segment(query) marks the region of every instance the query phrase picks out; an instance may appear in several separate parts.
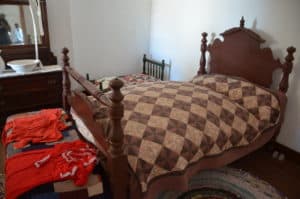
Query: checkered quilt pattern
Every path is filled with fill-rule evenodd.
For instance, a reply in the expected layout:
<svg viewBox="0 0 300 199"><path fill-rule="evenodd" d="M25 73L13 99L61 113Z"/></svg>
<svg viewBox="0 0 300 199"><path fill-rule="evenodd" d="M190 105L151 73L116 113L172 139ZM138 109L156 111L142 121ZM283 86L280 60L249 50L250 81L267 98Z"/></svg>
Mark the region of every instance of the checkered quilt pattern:
<svg viewBox="0 0 300 199"><path fill-rule="evenodd" d="M196 77L192 82L178 82L164 81L145 83L124 87L122 91L125 96L124 101L125 111L123 119L123 123L125 138L125 147L130 166L136 174L141 184L142 191L146 191L148 183L157 176L183 170L190 164L198 161L203 157L219 154L233 147L244 146L254 141L265 129L274 125L278 122L280 108L277 98L271 93L246 81L216 75ZM103 118L100 122L107 124L107 120Z"/></svg>
<svg viewBox="0 0 300 199"><path fill-rule="evenodd" d="M258 118L262 127L270 122L275 124L279 116L279 103L276 97L269 92L262 88L254 84L236 77L235 78L222 75L216 75L204 75L195 77L192 81L192 83L209 88L230 98L229 99L234 101L247 109L247 110Z"/></svg>
<svg viewBox="0 0 300 199"><path fill-rule="evenodd" d="M120 79L124 82L125 85L134 85L140 83L149 82L160 81L160 80L152 76L145 74L140 73L136 74L133 74L121 76L117 77Z"/></svg>
<svg viewBox="0 0 300 199"><path fill-rule="evenodd" d="M93 82L99 89L103 91L107 91L110 90L109 87L109 83L112 79L117 78L123 81L124 85L133 85L141 83L148 82L160 81L160 80L152 76L145 74L140 73L136 74L132 74L119 76L118 77L114 76L110 77L106 77L98 79Z"/></svg>

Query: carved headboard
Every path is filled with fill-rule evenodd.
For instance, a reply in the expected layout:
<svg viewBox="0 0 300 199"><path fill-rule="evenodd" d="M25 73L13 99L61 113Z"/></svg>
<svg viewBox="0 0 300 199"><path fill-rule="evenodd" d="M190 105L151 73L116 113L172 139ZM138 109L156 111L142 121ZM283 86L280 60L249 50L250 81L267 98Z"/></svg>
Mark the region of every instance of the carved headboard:
<svg viewBox="0 0 300 199"><path fill-rule="evenodd" d="M279 90L285 93L288 89L288 84L289 74L291 73L293 65L292 61L294 60L293 54L297 50L293 47L289 47L287 50L288 54L285 59L285 63L282 64L279 59L274 59L271 48L261 48L261 44L265 42L260 36L251 30L244 27L245 22L243 16L240 22L240 27L236 27L228 30L221 34L224 38L224 42L217 38L211 44L207 46L207 33L202 33L202 38L200 68L197 75L206 74L207 72L205 67L206 65L206 59L205 54L207 50L210 54L210 62L209 64L210 68L209 73L215 73L242 77L252 82L268 88L271 86L273 73L275 69L281 68L283 72L283 76L279 86Z"/></svg>

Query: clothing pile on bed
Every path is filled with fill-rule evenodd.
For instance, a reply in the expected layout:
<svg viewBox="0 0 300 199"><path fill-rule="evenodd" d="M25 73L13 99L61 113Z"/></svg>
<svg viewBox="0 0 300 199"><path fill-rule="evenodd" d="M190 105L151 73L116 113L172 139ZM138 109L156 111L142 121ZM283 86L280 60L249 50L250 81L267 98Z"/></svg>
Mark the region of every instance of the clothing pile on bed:
<svg viewBox="0 0 300 199"><path fill-rule="evenodd" d="M6 195L6 199L25 198L31 199L53 198L57 199L68 198L103 198L103 194L102 180L99 174L99 166L96 166L96 149L91 145L79 139L77 132L72 122L68 122L68 115L61 109L47 109L42 111L16 115L8 118L2 134L2 141L6 149L5 173Z"/></svg>
<svg viewBox="0 0 300 199"><path fill-rule="evenodd" d="M192 82L176 82L168 81L148 82L125 87L121 90L125 97L123 101L125 110L124 116L122 121L125 137L125 152L128 158L129 164L139 180L143 191L147 191L147 187L151 180L158 176L165 175L172 175L174 171L183 171L190 165L197 162L204 157L220 154L225 151L235 147L245 146L253 142L262 134L264 130L277 124L279 120L280 110L279 102L277 98L273 93L247 81L220 75L205 75L194 78ZM107 114L103 114L103 118L98 120L104 128L107 124L108 111ZM105 106L102 111L105 112Z"/></svg>

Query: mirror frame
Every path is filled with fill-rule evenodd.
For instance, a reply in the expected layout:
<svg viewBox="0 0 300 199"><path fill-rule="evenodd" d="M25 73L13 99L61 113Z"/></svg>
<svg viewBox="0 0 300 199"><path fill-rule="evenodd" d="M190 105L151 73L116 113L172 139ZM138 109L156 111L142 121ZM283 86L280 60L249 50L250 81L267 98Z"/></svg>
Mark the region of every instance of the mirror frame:
<svg viewBox="0 0 300 199"><path fill-rule="evenodd" d="M50 44L49 33L47 15L47 9L46 0L40 0L41 4L42 19L44 28L44 32L45 34L43 38L42 37L42 42L39 46L39 55L41 62L42 60L43 65L53 65L57 64L57 59L51 51L50 48ZM30 44L31 45L6 45L0 46L0 48L2 51L1 55L4 60L6 63L9 61L17 59L34 59L35 57L35 52L34 45ZM1 0L0 5L6 4L15 5L29 5L29 1L27 0Z"/></svg>

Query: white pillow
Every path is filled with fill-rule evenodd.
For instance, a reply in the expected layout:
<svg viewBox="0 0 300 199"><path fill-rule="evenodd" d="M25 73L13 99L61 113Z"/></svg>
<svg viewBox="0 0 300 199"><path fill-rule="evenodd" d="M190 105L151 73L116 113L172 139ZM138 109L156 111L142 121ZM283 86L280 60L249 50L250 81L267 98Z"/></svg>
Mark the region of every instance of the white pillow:
<svg viewBox="0 0 300 199"><path fill-rule="evenodd" d="M94 137L90 130L88 128L84 123L79 116L72 107L70 112L72 117L75 122L77 128L80 134L88 141L93 144L106 156L108 155L106 150L100 145Z"/></svg>

